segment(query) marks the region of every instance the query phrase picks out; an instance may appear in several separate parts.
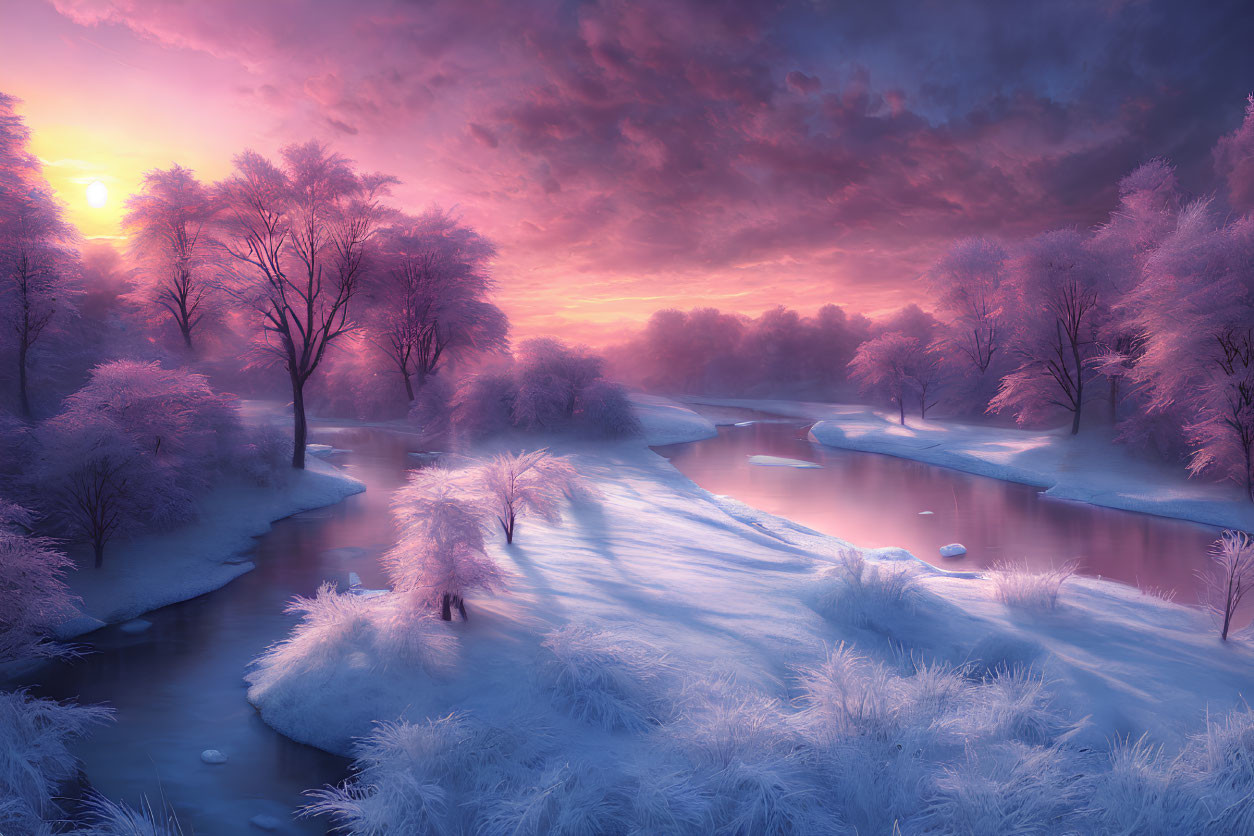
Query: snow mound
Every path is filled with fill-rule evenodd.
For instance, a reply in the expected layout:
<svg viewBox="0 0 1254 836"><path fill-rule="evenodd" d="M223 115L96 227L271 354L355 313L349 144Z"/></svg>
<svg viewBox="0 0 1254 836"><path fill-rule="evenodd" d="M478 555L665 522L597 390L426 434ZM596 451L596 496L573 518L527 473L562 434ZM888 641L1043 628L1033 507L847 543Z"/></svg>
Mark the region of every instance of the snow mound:
<svg viewBox="0 0 1254 836"><path fill-rule="evenodd" d="M631 399L633 408L640 423L646 443L651 446L657 446L694 441L717 436L717 427L708 419L674 401L659 396L633 393Z"/></svg>
<svg viewBox="0 0 1254 836"><path fill-rule="evenodd" d="M940 547L939 552L940 556L950 558L963 556L967 554L967 550L964 545L957 543L952 543Z"/></svg>
<svg viewBox="0 0 1254 836"><path fill-rule="evenodd" d="M750 465L766 466L800 468L806 469L819 468L823 467L820 464L807 461L788 458L765 455L751 455L748 460Z"/></svg>

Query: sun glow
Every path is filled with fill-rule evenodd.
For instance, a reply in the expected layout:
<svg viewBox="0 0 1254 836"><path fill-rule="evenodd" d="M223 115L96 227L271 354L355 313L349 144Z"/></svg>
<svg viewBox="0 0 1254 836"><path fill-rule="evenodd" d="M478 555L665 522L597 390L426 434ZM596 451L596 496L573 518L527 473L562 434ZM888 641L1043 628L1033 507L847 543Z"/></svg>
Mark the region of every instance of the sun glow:
<svg viewBox="0 0 1254 836"><path fill-rule="evenodd" d="M86 198L89 205L93 208L102 208L106 205L108 197L108 190L106 185L100 180L94 180L86 187Z"/></svg>

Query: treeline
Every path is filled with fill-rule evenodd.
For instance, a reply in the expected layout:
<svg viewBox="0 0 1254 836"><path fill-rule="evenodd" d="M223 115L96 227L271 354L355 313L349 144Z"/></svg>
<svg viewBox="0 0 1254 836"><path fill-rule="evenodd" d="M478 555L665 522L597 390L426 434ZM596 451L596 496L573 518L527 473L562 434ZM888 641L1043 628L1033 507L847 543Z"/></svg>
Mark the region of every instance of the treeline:
<svg viewBox="0 0 1254 836"><path fill-rule="evenodd" d="M930 314L912 305L874 324L830 305L811 318L780 308L753 319L708 309L657 312L639 337L613 355L624 373L643 386L673 392L842 398L855 383L863 395L892 406L903 424L908 413L926 417L932 408L949 415L1007 414L1023 425L1048 426L1064 422L1074 434L1089 422L1114 425L1120 440L1187 463L1192 473L1236 480L1254 501L1254 215L1254 100L1239 130L1220 140L1215 157L1227 194L1194 199L1181 190L1170 162L1151 159L1119 182L1119 201L1107 222L1091 230L1056 229L1019 242L976 237L956 241L923 279Z"/></svg>

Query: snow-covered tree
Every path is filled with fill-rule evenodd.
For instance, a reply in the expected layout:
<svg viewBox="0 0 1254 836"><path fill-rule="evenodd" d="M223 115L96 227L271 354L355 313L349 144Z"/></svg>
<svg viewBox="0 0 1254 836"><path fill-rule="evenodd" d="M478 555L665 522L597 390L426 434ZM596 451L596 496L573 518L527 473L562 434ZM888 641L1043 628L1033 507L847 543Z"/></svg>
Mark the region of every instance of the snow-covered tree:
<svg viewBox="0 0 1254 836"><path fill-rule="evenodd" d="M593 436L608 438L623 438L640 434L641 426L626 391L620 384L603 379L592 382L581 391L577 410L582 424Z"/></svg>
<svg viewBox="0 0 1254 836"><path fill-rule="evenodd" d="M1189 466L1194 473L1215 473L1236 480L1254 501L1254 219L1247 217L1223 226L1204 200L1188 206L1180 215L1177 227L1146 260L1143 279L1132 296L1137 323L1144 333L1145 348L1131 375L1149 394L1148 409L1184 426L1185 435L1194 447Z"/></svg>
<svg viewBox="0 0 1254 836"><path fill-rule="evenodd" d="M1233 619L1244 597L1254 586L1254 543L1248 533L1226 529L1212 547L1211 554L1213 565L1210 571L1203 571L1199 573L1204 584L1207 604L1221 621L1220 631L1221 639L1227 640Z"/></svg>
<svg viewBox="0 0 1254 836"><path fill-rule="evenodd" d="M518 394L516 382L512 372L508 370L494 370L472 374L460 381L452 401L453 429L459 437L472 441L480 440L503 434L513 426L514 404Z"/></svg>
<svg viewBox="0 0 1254 836"><path fill-rule="evenodd" d="M1233 133L1221 138L1214 151L1216 169L1226 182L1229 205L1239 212L1254 212L1254 93L1248 97L1243 122Z"/></svg>
<svg viewBox="0 0 1254 836"><path fill-rule="evenodd" d="M496 251L487 240L443 210L433 209L417 218L404 217L383 230L378 240L379 269L370 291L369 333L372 340L387 356L403 379L407 401L414 401L413 379L416 375L419 388L450 358L474 352L498 351L505 348L509 322L502 311L486 299L494 285L486 266Z"/></svg>
<svg viewBox="0 0 1254 836"><path fill-rule="evenodd" d="M76 291L75 277L77 232L63 218L62 208L43 176L38 159L28 150L29 132L14 108L16 100L0 93L0 329L0 346L11 346L16 370L19 409L28 419L32 412L29 377L32 351L54 326L73 312L72 298Z"/></svg>
<svg viewBox="0 0 1254 836"><path fill-rule="evenodd" d="M603 360L582 347L570 347L552 338L539 338L524 341L519 348L515 371L517 390L513 405L513 421L520 428L530 430L557 430L569 425L575 417L580 395L585 388L601 377Z"/></svg>
<svg viewBox="0 0 1254 836"><path fill-rule="evenodd" d="M1105 276L1101 260L1090 250L1084 236L1073 230L1057 230L1040 235L1026 243L1011 272L1011 295L1016 325L1010 346L1016 368L1003 378L996 396L989 405L990 411L1013 411L1021 424L1061 411L1072 415L1072 434L1078 433L1088 385L1096 374L1092 362L1098 355L1098 329L1102 308Z"/></svg>
<svg viewBox="0 0 1254 836"><path fill-rule="evenodd" d="M153 169L145 174L141 191L128 199L123 223L129 235L132 255L140 267L138 293L141 301L159 316L168 316L175 324L187 349L193 350L194 334L204 318L214 312L217 290L216 261L222 256L210 236L210 225L216 209L211 190L199 181L191 170L175 165L168 169Z"/></svg>
<svg viewBox="0 0 1254 836"><path fill-rule="evenodd" d="M580 477L566 458L553 455L546 448L521 454L503 454L495 456L482 470L482 484L489 506L505 534L507 543L512 543L519 517L532 513L550 522L560 521L560 504L579 483Z"/></svg>
<svg viewBox="0 0 1254 836"><path fill-rule="evenodd" d="M466 618L465 596L475 590L491 591L501 587L505 574L485 550L484 529L486 511L482 500L476 497L466 474L456 473L440 468L429 468L412 473L407 485L398 490L393 500L393 513L399 532L397 543L384 556L384 564L394 589L413 598L418 606L439 610L444 621L450 620L453 605Z"/></svg>
<svg viewBox="0 0 1254 836"><path fill-rule="evenodd" d="M394 178L357 173L350 161L317 142L284 147L279 165L249 150L235 157L235 173L216 187L222 210L218 221L224 246L237 265L229 283L230 295L253 310L259 321L257 346L263 355L281 364L288 375L292 391L294 422L293 467L304 468L308 429L305 408L305 386L335 342L356 328L349 311L365 280L366 248L386 214L380 201Z"/></svg>
<svg viewBox="0 0 1254 836"><path fill-rule="evenodd" d="M73 598L64 580L65 574L73 565L65 554L55 548L53 541L32 535L33 513L0 497L0 664L34 656L55 656L63 650L48 639L56 625L73 610Z"/></svg>
<svg viewBox="0 0 1254 836"><path fill-rule="evenodd" d="M1006 251L999 243L985 238L974 237L956 241L930 272L930 280L938 305L947 319L943 342L962 359L977 376L983 376L989 369L1002 347L1006 334L1002 298L1008 258Z"/></svg>
<svg viewBox="0 0 1254 836"><path fill-rule="evenodd" d="M914 376L925 351L925 347L918 338L896 331L890 331L865 342L858 348L850 365L851 375L865 393L881 397L898 406L900 424L905 424L905 403L908 394L914 391Z"/></svg>

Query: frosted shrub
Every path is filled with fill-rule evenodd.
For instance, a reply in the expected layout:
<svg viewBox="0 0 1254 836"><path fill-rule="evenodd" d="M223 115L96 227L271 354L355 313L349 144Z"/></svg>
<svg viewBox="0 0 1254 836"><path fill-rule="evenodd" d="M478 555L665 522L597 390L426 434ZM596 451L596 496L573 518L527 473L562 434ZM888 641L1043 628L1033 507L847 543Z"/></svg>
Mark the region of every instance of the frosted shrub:
<svg viewBox="0 0 1254 836"><path fill-rule="evenodd" d="M555 704L577 719L607 729L623 728L635 731L644 730L663 709L665 703L658 691L663 676L669 672L664 655L642 643L615 632L596 630L582 625L569 625L548 634L543 643L549 654L543 666L543 675L549 684Z"/></svg>
<svg viewBox="0 0 1254 836"><path fill-rule="evenodd" d="M60 786L77 775L79 764L69 748L72 739L82 736L93 726L108 721L112 713L109 709L31 697L24 691L0 692L0 833L33 833L42 831L42 822L60 819L61 812L55 801Z"/></svg>
<svg viewBox="0 0 1254 836"><path fill-rule="evenodd" d="M1036 746L1050 746L1067 739L1080 725L1068 720L1055 705L1043 679L1032 671L1020 668L1012 670L1002 670L985 679L980 689L983 700L982 708L987 713L984 721L991 732L999 739L1012 740Z"/></svg>
<svg viewBox="0 0 1254 836"><path fill-rule="evenodd" d="M826 618L855 626L882 628L892 624L904 613L913 611L925 594L919 583L918 569L908 564L873 561L868 561L861 551L845 548L839 555L837 565L821 575L816 610Z"/></svg>
<svg viewBox="0 0 1254 836"><path fill-rule="evenodd" d="M269 487L277 484L290 467L292 452L292 441L290 433L275 422L264 422L248 433L239 455L239 467L245 476L261 486Z"/></svg>
<svg viewBox="0 0 1254 836"><path fill-rule="evenodd" d="M585 763L555 763L525 783L488 800L479 823L478 832L509 834L520 836L577 836L620 833L627 806L627 799L613 780L606 780L603 771Z"/></svg>
<svg viewBox="0 0 1254 836"><path fill-rule="evenodd" d="M996 597L1009 608L1023 610L1051 610L1056 608L1061 588L1064 582L1075 573L1075 564L1071 562L1045 572L1033 572L1025 566L1003 562L995 564L988 576L993 583Z"/></svg>
<svg viewBox="0 0 1254 836"><path fill-rule="evenodd" d="M27 534L26 529L35 521L29 511L0 497L0 664L32 656L57 656L68 651L48 639L59 620L73 611L74 598L65 582L65 574L73 565L66 555L54 547L53 541Z"/></svg>
<svg viewBox="0 0 1254 836"><path fill-rule="evenodd" d="M636 436L641 433L641 427L624 388L619 384L604 380L599 380L587 386L579 395L578 414L584 426L591 435L608 438L619 438Z"/></svg>
<svg viewBox="0 0 1254 836"><path fill-rule="evenodd" d="M580 490L582 480L567 458L551 454L546 448L519 454L504 454L496 456L482 468L480 481L487 503L505 535L507 543L512 543L519 517L532 513L551 523L560 522L560 502L569 495Z"/></svg>
<svg viewBox="0 0 1254 836"><path fill-rule="evenodd" d="M1150 744L1144 737L1135 741L1116 740L1109 755L1109 769L1095 776L1088 806L1102 832L1137 834L1141 836L1172 836L1197 828L1201 807L1192 789L1176 778L1174 764L1163 755L1161 748Z"/></svg>
<svg viewBox="0 0 1254 836"><path fill-rule="evenodd" d="M1192 738L1181 757L1175 778L1191 783L1201 804L1207 832L1222 833L1248 833L1254 831L1254 712L1248 708L1235 711L1219 720L1208 721L1206 731Z"/></svg>
<svg viewBox="0 0 1254 836"><path fill-rule="evenodd" d="M892 675L881 665L870 662L842 644L835 649L821 665L802 670L800 677L802 719L816 738L830 745L856 736L869 736L883 739L896 736L905 706L898 677Z"/></svg>

